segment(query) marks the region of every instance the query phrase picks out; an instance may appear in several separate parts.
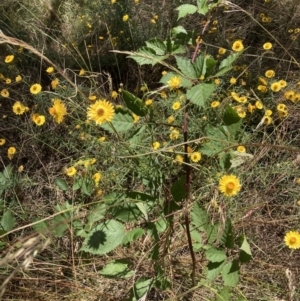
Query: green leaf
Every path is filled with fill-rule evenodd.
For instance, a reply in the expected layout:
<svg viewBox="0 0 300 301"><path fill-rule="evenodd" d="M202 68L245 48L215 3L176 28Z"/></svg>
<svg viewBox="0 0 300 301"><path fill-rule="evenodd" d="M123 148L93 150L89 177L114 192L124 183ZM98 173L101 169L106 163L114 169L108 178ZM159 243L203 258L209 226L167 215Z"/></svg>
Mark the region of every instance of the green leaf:
<svg viewBox="0 0 300 301"><path fill-rule="evenodd" d="M220 226L219 223L217 223L213 225L209 224L206 231L207 235L207 239L208 239L207 243L210 244L214 243L217 239L218 238L218 234Z"/></svg>
<svg viewBox="0 0 300 301"><path fill-rule="evenodd" d="M240 240L241 240L240 247L240 251L239 260L244 263L248 263L252 258L252 254L249 243L244 235L243 234Z"/></svg>
<svg viewBox="0 0 300 301"><path fill-rule="evenodd" d="M163 76L160 80L160 82L164 84L164 85L168 85L168 82L171 78L176 76L181 78L181 87L186 88L190 88L192 86L192 82L187 79L186 78L181 76L177 74L172 72L168 72L167 74Z"/></svg>
<svg viewBox="0 0 300 301"><path fill-rule="evenodd" d="M125 234L122 224L115 220L109 220L108 222L104 222L98 225L88 233L88 236L86 237L80 250L88 252L92 254L104 255L108 253L113 250L121 244Z"/></svg>
<svg viewBox="0 0 300 301"><path fill-rule="evenodd" d="M121 260L115 260L111 262L104 266L102 270L98 272L103 276L113 278L126 278L131 277L134 275L134 271L130 270L128 266L132 265L132 264L129 260L123 259L119 259Z"/></svg>
<svg viewBox="0 0 300 301"><path fill-rule="evenodd" d="M205 209L199 206L198 202L194 202L194 204L191 211L191 223L196 226L197 229L201 231L203 231L207 230L209 223L209 217Z"/></svg>
<svg viewBox="0 0 300 301"><path fill-rule="evenodd" d="M146 300L146 298L142 299L142 297L146 296L147 294L150 290L153 284L153 282L152 278L149 278L143 277L138 280L135 283L133 287L130 291L130 295L129 300L132 301L137 301Z"/></svg>
<svg viewBox="0 0 300 301"><path fill-rule="evenodd" d="M220 239L220 243L224 245L226 248L233 249L234 245L234 236L233 227L230 219L227 219L225 223L225 226L222 235Z"/></svg>
<svg viewBox="0 0 300 301"><path fill-rule="evenodd" d="M223 75L230 71L233 67L231 66L227 66L229 67L223 67L222 69L218 69L220 70L215 74L215 77L218 77Z"/></svg>
<svg viewBox="0 0 300 301"><path fill-rule="evenodd" d="M218 155L219 159L219 163L222 168L222 169L227 170L231 167L231 157L230 153L224 152L223 152Z"/></svg>
<svg viewBox="0 0 300 301"><path fill-rule="evenodd" d="M204 107L206 103L206 102L214 91L215 91L215 84L212 84L202 83L193 87L187 91L187 98L193 103L201 107Z"/></svg>
<svg viewBox="0 0 300 301"><path fill-rule="evenodd" d="M60 215L56 216L55 216L53 220L53 227L52 225L53 230L52 230L55 237L62 237L64 233L69 227L68 221L62 216Z"/></svg>
<svg viewBox="0 0 300 301"><path fill-rule="evenodd" d="M14 216L13 215L11 210L6 210L3 215L1 221L1 225L4 230L8 232L8 231L12 230L15 225L16 220Z"/></svg>
<svg viewBox="0 0 300 301"><path fill-rule="evenodd" d="M187 35L188 33L184 27L180 25L181 26L174 27L172 30L172 35L177 36L175 35L181 34L185 34Z"/></svg>
<svg viewBox="0 0 300 301"><path fill-rule="evenodd" d="M199 14L206 15L209 10L209 8L207 4L207 1L209 0L197 0L198 12Z"/></svg>
<svg viewBox="0 0 300 301"><path fill-rule="evenodd" d="M172 186L171 189L171 193L173 197L173 199L177 202L181 202L185 199L186 195L186 187L185 182L186 184L186 180L185 176L181 176Z"/></svg>
<svg viewBox="0 0 300 301"><path fill-rule="evenodd" d="M223 116L223 121L227 126L230 125L238 123L241 119L237 113L232 107L228 105L225 110Z"/></svg>
<svg viewBox="0 0 300 301"><path fill-rule="evenodd" d="M214 75L215 73L215 66L217 65L218 61L213 58L212 56L208 56L208 58L206 55L205 60L205 64L206 68L205 69L205 73L201 73L204 75L206 75L206 77L211 76L209 75Z"/></svg>
<svg viewBox="0 0 300 301"><path fill-rule="evenodd" d="M144 230L141 228L134 228L125 235L122 241L122 244L125 245L130 243L138 239L144 234Z"/></svg>
<svg viewBox="0 0 300 301"><path fill-rule="evenodd" d="M124 100L126 104L129 109L130 110L137 115L142 117L146 115L147 113L147 108L141 99L137 97L128 91L124 90L122 90L122 95Z"/></svg>
<svg viewBox="0 0 300 301"><path fill-rule="evenodd" d="M232 152L232 157L230 161L231 163L231 167L233 168L239 166L244 163L248 161L254 157L252 154L246 153L242 153L235 151Z"/></svg>
<svg viewBox="0 0 300 301"><path fill-rule="evenodd" d="M223 60L222 61L219 67L219 71L221 71L221 69L231 67L233 63L234 62L236 61L239 56L240 56L242 52L236 52L238 53L234 53L230 55L226 58Z"/></svg>
<svg viewBox="0 0 300 301"><path fill-rule="evenodd" d="M97 222L102 219L103 219L106 213L107 207L107 205L103 203L99 204L97 204L93 209L89 211L89 213L87 217L88 223L92 225L93 223Z"/></svg>
<svg viewBox="0 0 300 301"><path fill-rule="evenodd" d="M134 148L140 145L143 140L145 136L145 131L147 127L144 125L143 125L132 134L130 138L128 138L128 142L129 142L131 148Z"/></svg>
<svg viewBox="0 0 300 301"><path fill-rule="evenodd" d="M164 55L167 49L166 50L166 46L163 41L157 38L155 38L145 42L147 46L147 47L152 49L153 50L154 50L157 55Z"/></svg>
<svg viewBox="0 0 300 301"><path fill-rule="evenodd" d="M137 202L139 203L136 203L136 205L144 216L145 220L148 221L148 215L147 210L148 208L146 204L141 202Z"/></svg>
<svg viewBox="0 0 300 301"><path fill-rule="evenodd" d="M179 69L183 74L192 79L195 79L196 77L196 73L194 69L193 65L189 59L183 57L175 56L177 65Z"/></svg>
<svg viewBox="0 0 300 301"><path fill-rule="evenodd" d="M196 77L200 77L203 73L203 69L205 60L205 55L207 54L203 53L199 55L196 59L194 63L194 68L196 73ZM205 75L205 72L204 73Z"/></svg>
<svg viewBox="0 0 300 301"><path fill-rule="evenodd" d="M212 262L223 262L226 258L226 251L224 250L220 250L212 247L212 248L209 249L205 251L205 255L207 259L208 260Z"/></svg>
<svg viewBox="0 0 300 301"><path fill-rule="evenodd" d="M150 48L146 47L141 47L138 52L133 53L128 56L128 58L132 58L133 59L140 65L142 65L149 64L153 66L158 63L168 58L169 55L159 56L157 56L154 50Z"/></svg>
<svg viewBox="0 0 300 301"><path fill-rule="evenodd" d="M134 126L133 119L132 115L128 113L124 113L120 112L116 114L115 114L113 119L111 122L111 126L109 123L105 123L101 125L101 127L111 133L115 133L114 129L118 132L126 132L132 128Z"/></svg>
<svg viewBox="0 0 300 301"><path fill-rule="evenodd" d="M72 190L75 191L81 188L82 187L83 179L81 178L76 178L72 186Z"/></svg>
<svg viewBox="0 0 300 301"><path fill-rule="evenodd" d="M216 301L231 301L230 296L231 298L230 288L226 286L224 287L218 292L216 297Z"/></svg>
<svg viewBox="0 0 300 301"><path fill-rule="evenodd" d="M6 166L5 167L3 171L3 174L6 179L11 179L11 178L13 174L12 175L13 169L12 164L10 163Z"/></svg>
<svg viewBox="0 0 300 301"><path fill-rule="evenodd" d="M41 220L41 221L33 226L33 227L36 232L45 234L45 232L48 232L48 226L46 222L46 221ZM34 220L34 222L40 221L38 220Z"/></svg>
<svg viewBox="0 0 300 301"><path fill-rule="evenodd" d="M239 265L237 260L233 260L233 261L228 263L223 267L222 272L222 277L225 285L227 286L234 287L238 284L239 278Z"/></svg>
<svg viewBox="0 0 300 301"><path fill-rule="evenodd" d="M82 188L82 193L88 196L90 196L92 194L93 190L93 185L91 181L87 179L84 179L82 185L81 190Z"/></svg>
<svg viewBox="0 0 300 301"><path fill-rule="evenodd" d="M197 7L195 5L187 4L183 4L176 8L177 11L178 9L179 15L178 13L178 17L177 21L178 20L184 17L189 14L193 14L197 11Z"/></svg>
<svg viewBox="0 0 300 301"><path fill-rule="evenodd" d="M139 220L142 214L140 210L138 209L136 205L132 203L125 202L115 207L110 209L109 211L112 216L117 219L124 222L135 222Z"/></svg>
<svg viewBox="0 0 300 301"><path fill-rule="evenodd" d="M62 190L63 191L67 191L68 189L68 185L66 181L64 179L60 178L56 178L55 181L56 186Z"/></svg>
<svg viewBox="0 0 300 301"><path fill-rule="evenodd" d="M207 271L206 278L209 280L213 280L218 277L218 276L221 272L225 264L225 261L221 262L209 262L207 266L208 270Z"/></svg>
<svg viewBox="0 0 300 301"><path fill-rule="evenodd" d="M165 218L161 218L159 219L155 222L155 226L157 230L158 233L161 233L165 231L167 227L167 224Z"/></svg>

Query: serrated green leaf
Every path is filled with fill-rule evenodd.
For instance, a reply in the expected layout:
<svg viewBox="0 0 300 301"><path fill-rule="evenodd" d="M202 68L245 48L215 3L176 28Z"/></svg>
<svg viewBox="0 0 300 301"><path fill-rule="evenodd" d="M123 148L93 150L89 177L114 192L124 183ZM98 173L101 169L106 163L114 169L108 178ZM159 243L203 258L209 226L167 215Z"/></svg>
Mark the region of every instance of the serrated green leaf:
<svg viewBox="0 0 300 301"><path fill-rule="evenodd" d="M144 234L144 230L141 228L134 228L134 229L128 232L124 237L122 241L122 244L125 245L130 243L138 239Z"/></svg>
<svg viewBox="0 0 300 301"><path fill-rule="evenodd" d="M181 176L172 186L171 189L171 193L173 197L173 199L177 202L181 202L185 199L186 195L186 187L185 183L186 181L185 176Z"/></svg>
<svg viewBox="0 0 300 301"><path fill-rule="evenodd" d="M156 55L164 55L167 49L166 50L166 46L163 41L157 38L155 38L145 42L148 48L150 48L155 51Z"/></svg>
<svg viewBox="0 0 300 301"><path fill-rule="evenodd" d="M192 79L195 79L196 77L196 73L194 69L193 65L190 60L184 57L175 56L176 62L179 69L183 74Z"/></svg>
<svg viewBox="0 0 300 301"><path fill-rule="evenodd" d="M207 57L206 55L205 60L205 64L206 68L205 69L205 73L201 73L207 77L215 74L215 67L217 64L219 62L212 57L210 56Z"/></svg>
<svg viewBox="0 0 300 301"><path fill-rule="evenodd" d="M141 218L142 214L135 204L125 202L121 204L120 204L117 206L110 209L109 212L113 217L121 221L126 222L135 222L139 220Z"/></svg>
<svg viewBox="0 0 300 301"><path fill-rule="evenodd" d="M212 244L213 243L217 240L218 236L219 227L220 227L219 223L215 223L214 225L209 224L206 231L207 235L207 240L208 244Z"/></svg>
<svg viewBox="0 0 300 301"><path fill-rule="evenodd" d="M132 128L134 126L133 119L132 115L128 113L124 113L118 112L120 113L115 114L113 119L111 122L111 126L109 123L105 123L101 125L101 127L111 133L115 133L115 129L118 132L126 132Z"/></svg>
<svg viewBox="0 0 300 301"><path fill-rule="evenodd" d="M68 190L68 186L67 182L64 179L60 178L56 178L55 181L56 186L62 190L63 191L64 191Z"/></svg>
<svg viewBox="0 0 300 301"><path fill-rule="evenodd" d="M93 190L93 186L92 182L86 179L84 179L82 185L81 189L82 193L88 196L90 196L91 195Z"/></svg>
<svg viewBox="0 0 300 301"><path fill-rule="evenodd" d="M217 77L221 76L225 74L230 71L233 67L231 66L227 66L229 67L223 67L222 69L218 69L220 70L214 75Z"/></svg>
<svg viewBox="0 0 300 301"><path fill-rule="evenodd" d="M89 224L92 224L99 221L100 220L105 216L107 208L107 205L103 203L99 204L98 204L91 210L90 210L88 215L87 218Z"/></svg>
<svg viewBox="0 0 300 301"><path fill-rule="evenodd" d="M202 231L206 231L208 227L209 223L209 217L205 209L201 207L198 203L199 202L194 202L191 212L191 223L196 226L197 230Z"/></svg>
<svg viewBox="0 0 300 301"><path fill-rule="evenodd" d="M82 187L83 179L81 178L76 178L72 186L72 190L75 191L81 188Z"/></svg>
<svg viewBox="0 0 300 301"><path fill-rule="evenodd" d="M223 116L223 121L227 126L230 125L238 123L241 119L237 113L232 107L228 105L225 110Z"/></svg>
<svg viewBox="0 0 300 301"><path fill-rule="evenodd" d="M218 155L219 159L219 163L222 169L228 170L231 166L231 154L226 152L223 152Z"/></svg>
<svg viewBox="0 0 300 301"><path fill-rule="evenodd" d="M207 271L206 278L209 280L213 280L218 277L218 276L221 272L225 264L225 261L221 262L209 262L207 266Z"/></svg>
<svg viewBox="0 0 300 301"><path fill-rule="evenodd" d="M207 4L207 1L209 0L197 0L198 12L199 14L206 15L209 10L209 8Z"/></svg>
<svg viewBox="0 0 300 301"><path fill-rule="evenodd" d="M185 34L187 35L188 33L184 27L180 25L181 26L174 27L172 30L172 35L177 36L175 35L181 34Z"/></svg>
<svg viewBox="0 0 300 301"><path fill-rule="evenodd" d="M8 232L8 231L12 230L15 225L16 220L14 216L13 215L11 210L6 210L3 215L1 221L1 225L4 230Z"/></svg>
<svg viewBox="0 0 300 301"><path fill-rule="evenodd" d="M234 245L234 236L233 227L230 219L227 219L225 223L225 226L222 235L220 239L220 243L224 245L226 248L233 249Z"/></svg>
<svg viewBox="0 0 300 301"><path fill-rule="evenodd" d="M128 266L132 265L132 264L129 260L123 259L119 259L121 260L115 260L111 262L104 266L102 270L98 273L102 275L102 276L114 278L126 278L130 277L134 275L134 271L130 270Z"/></svg>
<svg viewBox="0 0 300 301"><path fill-rule="evenodd" d="M230 296L231 298L230 288L226 286L224 287L218 292L216 297L216 301L231 301Z"/></svg>
<svg viewBox="0 0 300 301"><path fill-rule="evenodd" d="M207 259L208 260L212 262L223 262L226 258L226 251L224 250L220 250L212 247L212 248L209 249L205 251L205 255Z"/></svg>
<svg viewBox="0 0 300 301"><path fill-rule="evenodd" d="M153 284L153 280L154 279L150 278L143 277L138 280L135 283L133 287L130 291L130 295L129 300L132 301L138 301L142 300L142 297L147 294L148 290L149 292Z"/></svg>
<svg viewBox="0 0 300 301"><path fill-rule="evenodd" d="M252 258L252 254L249 243L244 235L242 235L241 240L240 247L240 251L239 260L244 263L248 263Z"/></svg>
<svg viewBox="0 0 300 301"><path fill-rule="evenodd" d="M63 216L59 215L57 216L55 216L52 222L52 230L55 237L62 237L65 231L69 228L69 224L67 220Z"/></svg>
<svg viewBox="0 0 300 301"><path fill-rule="evenodd" d="M148 208L146 204L142 202L137 202L136 205L140 211L141 211L144 216L145 220L148 221L148 214L147 210Z"/></svg>
<svg viewBox="0 0 300 301"><path fill-rule="evenodd" d="M223 60L222 61L219 67L219 71L224 68L231 67L231 66L237 59L241 54L243 52L236 52L238 53L234 53L230 55L226 58Z"/></svg>
<svg viewBox="0 0 300 301"><path fill-rule="evenodd" d="M154 223L158 233L161 233L165 231L167 227L167 224L165 218L161 218L159 219Z"/></svg>
<svg viewBox="0 0 300 301"><path fill-rule="evenodd" d="M178 13L178 17L177 21L178 20L184 17L189 14L194 14L197 10L198 9L197 6L189 4L183 4L176 8L177 11L178 9L179 15Z"/></svg>
<svg viewBox="0 0 300 301"><path fill-rule="evenodd" d="M144 125L142 126L134 132L128 140L129 143L131 148L134 148L140 145L143 140L145 135L145 131L147 127Z"/></svg>
<svg viewBox="0 0 300 301"><path fill-rule="evenodd" d="M3 174L6 179L10 179L12 176L12 174L13 168L11 163L10 163L6 166L5 167L3 171Z"/></svg>
<svg viewBox="0 0 300 301"><path fill-rule="evenodd" d="M109 253L121 244L123 239L125 235L124 229L122 224L115 220L109 220L98 225L90 231L84 241L82 246L80 250L94 254L103 255Z"/></svg>
<svg viewBox="0 0 300 301"><path fill-rule="evenodd" d="M145 105L142 100L134 95L128 91L124 90L122 90L122 95L125 102L127 106L131 111L137 115L142 117L146 115L147 113L147 109Z"/></svg>
<svg viewBox="0 0 300 301"><path fill-rule="evenodd" d="M205 53L203 53L199 55L196 59L194 63L194 68L196 73L196 77L200 77L203 73L203 69L205 60ZM205 75L205 72L204 73Z"/></svg>
<svg viewBox="0 0 300 301"><path fill-rule="evenodd" d="M34 225L33 226L33 227L36 232L45 234L45 232L48 232L48 226L46 222L46 221L41 220L40 222ZM40 221L38 220L34 220L34 222Z"/></svg>
<svg viewBox="0 0 300 301"><path fill-rule="evenodd" d="M234 287L238 284L239 278L239 265L237 260L233 260L233 261L228 263L223 267L222 272L222 277L225 285L230 287Z"/></svg>
<svg viewBox="0 0 300 301"><path fill-rule="evenodd" d="M239 166L244 163L252 159L253 159L254 156L252 154L246 153L242 153L235 151L232 152L232 157L230 161L231 163L231 167L233 168Z"/></svg>
<svg viewBox="0 0 300 301"><path fill-rule="evenodd" d="M127 57L133 59L140 65L142 65L149 64L153 66L158 63L168 58L169 55L159 56L157 56L154 50L150 48L146 47L142 47L139 51L131 54Z"/></svg>
<svg viewBox="0 0 300 301"><path fill-rule="evenodd" d="M160 80L160 83L163 83L164 85L168 85L168 82L171 78L176 76L181 78L181 87L186 88L190 88L192 86L192 82L187 79L186 78L181 76L177 74L172 72L168 72L167 74L163 76Z"/></svg>
<svg viewBox="0 0 300 301"><path fill-rule="evenodd" d="M212 94L215 90L215 85L213 84L202 83L193 87L187 91L187 98L193 103L201 107L205 107L207 101Z"/></svg>

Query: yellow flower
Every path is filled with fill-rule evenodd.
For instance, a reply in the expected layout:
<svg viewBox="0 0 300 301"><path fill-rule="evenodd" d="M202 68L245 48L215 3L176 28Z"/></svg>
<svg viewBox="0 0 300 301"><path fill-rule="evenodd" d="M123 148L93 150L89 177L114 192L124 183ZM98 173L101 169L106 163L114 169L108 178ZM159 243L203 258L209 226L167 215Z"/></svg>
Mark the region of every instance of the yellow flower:
<svg viewBox="0 0 300 301"><path fill-rule="evenodd" d="M288 90L290 91L286 91L284 94L284 97L288 100L294 101L295 93L296 92L292 90Z"/></svg>
<svg viewBox="0 0 300 301"><path fill-rule="evenodd" d="M261 101L259 100L257 100L255 104L256 108L260 110L263 109L263 105Z"/></svg>
<svg viewBox="0 0 300 301"><path fill-rule="evenodd" d="M231 175L224 175L219 181L219 188L220 192L229 197L236 195L240 190L241 189L241 185L239 180L235 175L229 174Z"/></svg>
<svg viewBox="0 0 300 301"><path fill-rule="evenodd" d="M0 146L3 146L6 142L7 141L3 138L1 138L0 141Z"/></svg>
<svg viewBox="0 0 300 301"><path fill-rule="evenodd" d="M11 63L14 59L14 55L7 55L5 58L5 63Z"/></svg>
<svg viewBox="0 0 300 301"><path fill-rule="evenodd" d="M278 111L278 114L281 119L286 118L288 115L288 111Z"/></svg>
<svg viewBox="0 0 300 301"><path fill-rule="evenodd" d="M22 79L21 75L17 75L15 78L15 81L18 82L22 81Z"/></svg>
<svg viewBox="0 0 300 301"><path fill-rule="evenodd" d="M232 51L233 50L237 52L239 52L243 50L244 48L244 46L241 40L237 40L233 43L232 47Z"/></svg>
<svg viewBox="0 0 300 301"><path fill-rule="evenodd" d="M300 247L300 233L295 231L290 231L288 232L287 232L284 238L284 241L286 245L287 246L291 249L299 249Z"/></svg>
<svg viewBox="0 0 300 301"><path fill-rule="evenodd" d="M134 118L133 123L137 123L139 121L140 117L140 116L137 115L133 113L132 112L133 120Z"/></svg>
<svg viewBox="0 0 300 301"><path fill-rule="evenodd" d="M181 104L179 101L177 101L173 103L172 108L174 110L178 110L180 108Z"/></svg>
<svg viewBox="0 0 300 301"><path fill-rule="evenodd" d="M265 116L262 118L262 122L264 125L268 125L272 123L272 117L270 116Z"/></svg>
<svg viewBox="0 0 300 301"><path fill-rule="evenodd" d="M181 77L177 76L173 76L167 83L168 83L170 90L178 89L180 87L181 83Z"/></svg>
<svg viewBox="0 0 300 301"><path fill-rule="evenodd" d="M259 77L258 80L261 85L267 86L267 82L265 78L263 77Z"/></svg>
<svg viewBox="0 0 300 301"><path fill-rule="evenodd" d="M11 84L12 80L9 78L8 78L5 80L6 84Z"/></svg>
<svg viewBox="0 0 300 301"><path fill-rule="evenodd" d="M167 99L168 96L166 92L164 91L163 91L160 93L160 97L164 99Z"/></svg>
<svg viewBox="0 0 300 301"><path fill-rule="evenodd" d="M13 112L17 115L22 115L25 111L25 106L19 101L18 101L14 103L13 108Z"/></svg>
<svg viewBox="0 0 300 301"><path fill-rule="evenodd" d="M102 176L101 177L101 173L98 172L93 175L93 180L96 186L98 186L98 185L100 181Z"/></svg>
<svg viewBox="0 0 300 301"><path fill-rule="evenodd" d="M91 101L95 101L97 98L98 97L94 95L90 95L92 96L89 96L89 100Z"/></svg>
<svg viewBox="0 0 300 301"><path fill-rule="evenodd" d="M0 93L2 97L7 98L9 97L9 91L6 89L2 89Z"/></svg>
<svg viewBox="0 0 300 301"><path fill-rule="evenodd" d="M273 114L272 110L269 109L265 111L265 116L271 116Z"/></svg>
<svg viewBox="0 0 300 301"><path fill-rule="evenodd" d="M247 97L245 96L241 96L240 98L239 96L238 102L242 103L246 103L247 101Z"/></svg>
<svg viewBox="0 0 300 301"><path fill-rule="evenodd" d="M9 147L7 153L7 157L8 155L9 160L12 160L16 152L16 148L14 147Z"/></svg>
<svg viewBox="0 0 300 301"><path fill-rule="evenodd" d="M129 15L127 14L125 15L124 15L122 19L124 22L128 21L129 17Z"/></svg>
<svg viewBox="0 0 300 301"><path fill-rule="evenodd" d="M245 147L241 145L237 147L237 151L241 153L245 153L246 151Z"/></svg>
<svg viewBox="0 0 300 301"><path fill-rule="evenodd" d="M64 103L62 103L60 99L54 98L56 99L52 99L53 105L53 106L48 109L50 114L54 119L56 123L60 124L63 121L64 117L67 113L66 107Z"/></svg>
<svg viewBox="0 0 300 301"><path fill-rule="evenodd" d="M220 79L216 78L215 80L214 78L214 82L216 85L220 85L221 82Z"/></svg>
<svg viewBox="0 0 300 301"><path fill-rule="evenodd" d="M33 114L31 118L34 123L38 126L42 126L45 122L45 120L46 120L44 115L34 114Z"/></svg>
<svg viewBox="0 0 300 301"><path fill-rule="evenodd" d="M157 142L153 142L152 145L152 149L156 150L157 149L160 147L160 143L156 141Z"/></svg>
<svg viewBox="0 0 300 301"><path fill-rule="evenodd" d="M268 70L265 72L265 76L268 78L273 78L275 75L275 71L273 70Z"/></svg>
<svg viewBox="0 0 300 301"><path fill-rule="evenodd" d="M247 107L248 111L251 113L253 113L255 111L256 107L255 105L251 105L250 102Z"/></svg>
<svg viewBox="0 0 300 301"><path fill-rule="evenodd" d="M287 108L285 104L281 103L280 102L277 106L277 110L282 112L286 112L287 110Z"/></svg>
<svg viewBox="0 0 300 301"><path fill-rule="evenodd" d="M266 50L270 50L272 48L272 44L269 42L263 44L263 49Z"/></svg>
<svg viewBox="0 0 300 301"><path fill-rule="evenodd" d="M175 130L172 130L170 134L170 138L171 140L175 140L179 138L179 131L177 129L173 129Z"/></svg>
<svg viewBox="0 0 300 301"><path fill-rule="evenodd" d="M156 24L156 20L153 18L149 21L153 24Z"/></svg>
<svg viewBox="0 0 300 301"><path fill-rule="evenodd" d="M219 48L218 50L218 54L221 55L225 54L226 53L226 49L224 48Z"/></svg>
<svg viewBox="0 0 300 301"><path fill-rule="evenodd" d="M77 171L75 167L73 166L65 169L65 174L70 177L73 177L76 173Z"/></svg>
<svg viewBox="0 0 300 301"><path fill-rule="evenodd" d="M175 163L178 163L176 164L181 165L183 163L184 159L182 155L176 155L175 160L174 159Z"/></svg>
<svg viewBox="0 0 300 301"><path fill-rule="evenodd" d="M139 2L139 0L134 0L135 4L138 4Z"/></svg>
<svg viewBox="0 0 300 301"><path fill-rule="evenodd" d="M257 90L261 91L262 93L266 93L268 89L267 88L266 86L262 85L258 85Z"/></svg>
<svg viewBox="0 0 300 301"><path fill-rule="evenodd" d="M277 92L281 90L281 86L280 86L279 82L275 82L271 84L271 89L273 92Z"/></svg>
<svg viewBox="0 0 300 301"><path fill-rule="evenodd" d="M296 93L294 96L294 102L299 102L300 100L300 93Z"/></svg>
<svg viewBox="0 0 300 301"><path fill-rule="evenodd" d="M145 86L141 86L140 91L145 92L148 90L147 86L143 85Z"/></svg>
<svg viewBox="0 0 300 301"><path fill-rule="evenodd" d="M200 152L192 152L190 155L190 157L191 161L196 163L200 161L202 157Z"/></svg>
<svg viewBox="0 0 300 301"><path fill-rule="evenodd" d="M79 72L79 76L83 76L85 74L85 70L83 69L82 68Z"/></svg>
<svg viewBox="0 0 300 301"><path fill-rule="evenodd" d="M111 93L111 97L114 99L116 99L118 95L119 94L115 91L112 91Z"/></svg>
<svg viewBox="0 0 300 301"><path fill-rule="evenodd" d="M281 88L283 88L287 86L287 82L285 80L281 80L278 82Z"/></svg>
<svg viewBox="0 0 300 301"><path fill-rule="evenodd" d="M54 71L54 67L48 67L46 70L46 71L48 74L52 74Z"/></svg>
<svg viewBox="0 0 300 301"><path fill-rule="evenodd" d="M107 137L103 136L98 139L100 141L98 142L103 142L107 139L105 138Z"/></svg>
<svg viewBox="0 0 300 301"><path fill-rule="evenodd" d="M211 104L212 109L213 108L217 108L220 104L220 102L218 101L213 101Z"/></svg>
<svg viewBox="0 0 300 301"><path fill-rule="evenodd" d="M18 172L20 173L24 170L24 166L22 165L21 164L18 168Z"/></svg>
<svg viewBox="0 0 300 301"><path fill-rule="evenodd" d="M145 101L145 105L148 106L152 105L153 101L152 99L148 99Z"/></svg>
<svg viewBox="0 0 300 301"><path fill-rule="evenodd" d="M175 120L174 116L172 115L168 117L167 121L169 124L174 122Z"/></svg>
<svg viewBox="0 0 300 301"><path fill-rule="evenodd" d="M113 4L116 3L116 0L111 0L112 5Z"/></svg>
<svg viewBox="0 0 300 301"><path fill-rule="evenodd" d="M56 89L59 84L59 79L57 78L53 79L51 82L51 86L53 90L57 90Z"/></svg>
<svg viewBox="0 0 300 301"><path fill-rule="evenodd" d="M95 104L90 105L87 111L87 116L88 120L93 120L98 125L100 125L106 122L111 122L115 114L114 108L112 104L105 100L100 100L93 103Z"/></svg>
<svg viewBox="0 0 300 301"><path fill-rule="evenodd" d="M39 94L41 92L42 88L42 86L40 84L36 83L37 84L33 84L30 88L30 92L33 94Z"/></svg>
<svg viewBox="0 0 300 301"><path fill-rule="evenodd" d="M231 79L230 77L230 84L233 85L236 83L236 78L232 77Z"/></svg>
<svg viewBox="0 0 300 301"><path fill-rule="evenodd" d="M160 73L163 75L163 76L167 74L167 71L165 70Z"/></svg>

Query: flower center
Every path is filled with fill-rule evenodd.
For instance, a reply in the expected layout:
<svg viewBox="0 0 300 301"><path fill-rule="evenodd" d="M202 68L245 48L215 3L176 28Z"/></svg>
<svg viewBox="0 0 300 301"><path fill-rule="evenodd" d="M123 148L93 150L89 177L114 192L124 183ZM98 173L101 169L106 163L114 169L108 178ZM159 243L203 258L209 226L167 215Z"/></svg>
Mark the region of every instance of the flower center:
<svg viewBox="0 0 300 301"><path fill-rule="evenodd" d="M235 188L235 184L233 182L229 182L227 185L227 189L229 190L233 190Z"/></svg>
<svg viewBox="0 0 300 301"><path fill-rule="evenodd" d="M293 237L291 238L290 239L290 244L292 244L296 243L296 239L297 238Z"/></svg>
<svg viewBox="0 0 300 301"><path fill-rule="evenodd" d="M104 115L104 110L101 108L97 110L97 115L101 117Z"/></svg>
<svg viewBox="0 0 300 301"><path fill-rule="evenodd" d="M51 107L52 108L49 108L50 115L51 113L52 115L56 113L56 112L55 108Z"/></svg>

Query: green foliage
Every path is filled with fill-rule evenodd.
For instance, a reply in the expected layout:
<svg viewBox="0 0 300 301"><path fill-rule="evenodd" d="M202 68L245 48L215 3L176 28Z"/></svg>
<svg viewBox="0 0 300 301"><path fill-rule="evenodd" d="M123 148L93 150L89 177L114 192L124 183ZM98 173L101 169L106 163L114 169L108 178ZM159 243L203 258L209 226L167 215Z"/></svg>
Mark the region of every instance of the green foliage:
<svg viewBox="0 0 300 301"><path fill-rule="evenodd" d="M11 211L12 210L6 210L3 215L0 223L3 230L8 232L9 231L13 229L15 225L16 221L16 220Z"/></svg>
<svg viewBox="0 0 300 301"><path fill-rule="evenodd" d="M128 268L133 264L130 261L123 259L120 260L115 260L111 262L105 266L103 268L101 271L99 271L100 274L106 277L119 278L128 278L133 276L134 272Z"/></svg>

